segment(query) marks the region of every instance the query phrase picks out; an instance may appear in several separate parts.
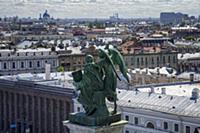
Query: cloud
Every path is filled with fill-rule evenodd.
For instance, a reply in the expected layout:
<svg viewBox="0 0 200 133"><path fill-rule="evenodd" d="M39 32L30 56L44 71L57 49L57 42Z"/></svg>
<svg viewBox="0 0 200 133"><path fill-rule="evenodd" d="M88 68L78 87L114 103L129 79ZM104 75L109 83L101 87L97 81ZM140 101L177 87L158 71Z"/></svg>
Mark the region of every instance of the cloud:
<svg viewBox="0 0 200 133"><path fill-rule="evenodd" d="M86 17L91 17L95 18L102 17L108 17L114 13L118 12L122 17L158 17L161 12L166 11L170 11L188 13L192 15L200 15L200 0L0 0L0 16L15 16L13 15L23 16L28 17L26 16L38 17L39 13L44 12L45 9L48 9L51 15L55 17L69 18Z"/></svg>

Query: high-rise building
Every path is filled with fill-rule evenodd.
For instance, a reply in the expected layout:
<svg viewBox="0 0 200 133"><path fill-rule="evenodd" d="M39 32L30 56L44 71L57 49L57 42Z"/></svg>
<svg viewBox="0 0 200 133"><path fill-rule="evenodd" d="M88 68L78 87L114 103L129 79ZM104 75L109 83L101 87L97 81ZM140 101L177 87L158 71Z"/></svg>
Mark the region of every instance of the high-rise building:
<svg viewBox="0 0 200 133"><path fill-rule="evenodd" d="M188 18L188 16L189 15L180 13L168 12L162 12L160 15L160 22L163 24L179 24L184 21L184 20Z"/></svg>

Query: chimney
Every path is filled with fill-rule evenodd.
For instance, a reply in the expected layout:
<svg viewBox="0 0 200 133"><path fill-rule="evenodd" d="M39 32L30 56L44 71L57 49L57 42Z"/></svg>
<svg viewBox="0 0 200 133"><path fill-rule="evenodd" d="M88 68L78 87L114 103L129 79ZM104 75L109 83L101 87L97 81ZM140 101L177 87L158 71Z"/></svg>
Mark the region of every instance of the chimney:
<svg viewBox="0 0 200 133"><path fill-rule="evenodd" d="M194 82L194 74L190 74L190 82Z"/></svg>
<svg viewBox="0 0 200 133"><path fill-rule="evenodd" d="M146 84L145 83L145 76L146 76L145 72L142 72L142 85Z"/></svg>
<svg viewBox="0 0 200 133"><path fill-rule="evenodd" d="M161 94L164 94L165 96L166 92L166 88L161 88Z"/></svg>
<svg viewBox="0 0 200 133"><path fill-rule="evenodd" d="M196 100L199 99L200 95L199 97L200 91L198 88L194 88L192 91L192 95L190 99L192 100Z"/></svg>
<svg viewBox="0 0 200 133"><path fill-rule="evenodd" d="M49 64L45 64L45 78L46 80L50 80L51 76L51 71L50 73L51 69L51 65Z"/></svg>
<svg viewBox="0 0 200 133"><path fill-rule="evenodd" d="M149 93L155 93L155 90L153 86L151 86L151 92Z"/></svg>

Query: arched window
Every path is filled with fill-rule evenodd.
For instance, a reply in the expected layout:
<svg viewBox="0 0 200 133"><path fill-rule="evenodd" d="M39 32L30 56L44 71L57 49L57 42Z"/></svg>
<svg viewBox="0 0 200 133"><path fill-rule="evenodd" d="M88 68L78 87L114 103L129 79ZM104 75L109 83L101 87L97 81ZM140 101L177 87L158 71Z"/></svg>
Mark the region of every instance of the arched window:
<svg viewBox="0 0 200 133"><path fill-rule="evenodd" d="M146 126L148 128L154 128L154 127L153 123L149 122L148 122Z"/></svg>

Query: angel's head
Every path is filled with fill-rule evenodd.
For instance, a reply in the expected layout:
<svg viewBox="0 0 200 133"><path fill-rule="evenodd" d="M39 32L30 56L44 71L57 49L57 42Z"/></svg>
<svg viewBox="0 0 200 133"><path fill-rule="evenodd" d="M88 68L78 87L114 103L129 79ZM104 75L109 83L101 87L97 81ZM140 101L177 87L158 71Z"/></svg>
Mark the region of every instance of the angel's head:
<svg viewBox="0 0 200 133"><path fill-rule="evenodd" d="M91 55L87 55L85 58L85 62L88 63L93 63L94 61L94 57Z"/></svg>

